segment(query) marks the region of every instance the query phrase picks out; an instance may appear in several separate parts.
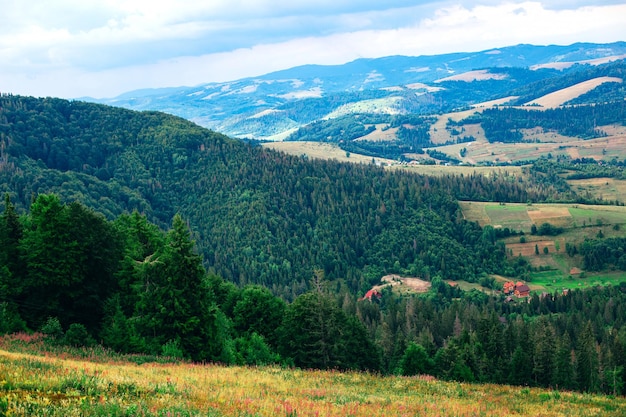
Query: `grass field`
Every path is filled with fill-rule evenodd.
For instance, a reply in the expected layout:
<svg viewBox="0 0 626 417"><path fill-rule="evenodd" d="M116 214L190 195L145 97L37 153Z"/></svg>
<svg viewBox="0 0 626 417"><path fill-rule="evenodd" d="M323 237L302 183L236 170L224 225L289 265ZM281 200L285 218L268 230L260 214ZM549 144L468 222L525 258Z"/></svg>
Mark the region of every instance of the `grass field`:
<svg viewBox="0 0 626 417"><path fill-rule="evenodd" d="M429 376L413 377L380 376L366 373L288 369L276 367L228 367L206 364L161 364L147 363L140 365L117 358L107 358L105 353L86 353L91 359L77 359L69 355L20 353L6 336L0 343L0 415L5 416L235 416L443 416L622 416L626 415L626 398L497 385L486 385L438 381ZM21 335L22 343L42 343L31 336Z"/></svg>
<svg viewBox="0 0 626 417"><path fill-rule="evenodd" d="M566 243L578 245L586 239L595 239L601 231L605 238L626 236L626 206L585 205L579 204L504 204L476 202L460 202L465 219L475 221L482 226L507 227L512 230L524 232L523 240L519 235L503 239L510 257L524 256L538 272L531 273L531 290L551 292L558 290L588 287L626 281L626 273L611 272L607 273L579 273L582 266L582 258L578 256L571 257L565 254ZM530 234L532 224L538 227L545 222L565 229L559 236L539 236ZM547 247L547 255L543 250Z"/></svg>
<svg viewBox="0 0 626 417"><path fill-rule="evenodd" d="M555 226L570 228L578 228L586 226L626 225L626 206L567 204L537 204L507 203L503 205L497 203L473 202L460 202L461 207L465 218L470 221L478 221L481 226L490 225L497 227L508 227L514 230L529 233L533 223L538 226L545 222L551 223Z"/></svg>
<svg viewBox="0 0 626 417"><path fill-rule="evenodd" d="M543 271L535 272L530 275L532 279L531 284L538 287L537 289L543 289L548 292L559 291L564 289L587 288L598 286L612 285L618 282L626 281L626 272L595 273L591 274L584 274L582 279L579 274L572 275L559 270Z"/></svg>
<svg viewBox="0 0 626 417"><path fill-rule="evenodd" d="M610 178L590 178L592 179L570 180L567 181L574 191L583 194L588 191L593 197L613 201L617 200L618 201L625 202L626 196L626 180L622 180Z"/></svg>
<svg viewBox="0 0 626 417"><path fill-rule="evenodd" d="M289 154L298 156L305 155L311 158L322 159L332 159L344 162L363 163L368 164L373 160L378 164L383 164L390 165L397 162L383 158L374 158L358 154L347 154L345 150L340 149L337 145L328 143L300 141L294 142L272 142L264 143L263 146L269 148Z"/></svg>

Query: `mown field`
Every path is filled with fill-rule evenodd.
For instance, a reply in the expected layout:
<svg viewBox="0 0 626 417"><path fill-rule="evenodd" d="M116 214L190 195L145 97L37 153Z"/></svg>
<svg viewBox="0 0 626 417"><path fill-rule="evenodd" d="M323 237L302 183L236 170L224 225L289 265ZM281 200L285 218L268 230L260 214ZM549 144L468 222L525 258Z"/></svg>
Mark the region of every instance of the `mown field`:
<svg viewBox="0 0 626 417"><path fill-rule="evenodd" d="M471 384L439 381L427 376L407 377L383 376L352 372L300 370L275 367L226 367L209 364L171 363L167 364L149 363L138 364L97 349L79 351L81 358L68 354L37 352L42 343L37 337L22 335L3 338L0 344L0 414L4 416L297 416L610 416L626 416L626 399L587 394L521 387Z"/></svg>
<svg viewBox="0 0 626 417"><path fill-rule="evenodd" d="M523 231L529 235L533 224L539 226L545 222L561 227L579 229L620 225L626 225L626 206L572 204L533 204L511 203L502 204L490 202L460 202L464 217L470 221L477 221L481 226L490 225L497 227L507 227L516 231ZM620 235L625 234L622 230Z"/></svg>
<svg viewBox="0 0 626 417"><path fill-rule="evenodd" d="M532 290L552 292L556 290L580 288L626 281L626 273L612 271L593 273L582 271L582 260L580 256L569 257L565 252L566 244L579 244L586 239L595 239L601 233L606 238L626 235L626 206L612 206L573 204L506 204L475 202L460 202L465 218L470 221L476 221L482 226L490 225L495 227L508 228L513 231L524 231L524 236L513 236L503 239L510 257L525 256L537 270L531 273L532 282L530 284ZM563 228L563 232L555 236L530 235L532 225L539 227L544 223L549 223L554 226Z"/></svg>

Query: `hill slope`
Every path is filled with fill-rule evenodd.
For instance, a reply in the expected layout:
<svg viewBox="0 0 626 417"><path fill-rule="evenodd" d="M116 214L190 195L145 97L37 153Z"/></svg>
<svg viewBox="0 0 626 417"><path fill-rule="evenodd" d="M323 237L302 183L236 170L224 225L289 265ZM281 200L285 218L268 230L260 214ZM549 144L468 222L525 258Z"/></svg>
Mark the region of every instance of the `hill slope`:
<svg viewBox="0 0 626 417"><path fill-rule="evenodd" d="M6 377L1 389L6 396L0 402L0 409L10 415L27 415L21 410L28 409L30 415L64 416L78 414L85 416L118 415L200 415L223 416L229 415L368 416L418 415L457 416L507 416L511 415L572 416L622 416L626 411L626 402L623 397L611 398L605 396L496 385L442 382L429 377L386 377L357 373L339 373L335 371L305 371L272 367L257 367L251 368L180 364L145 366L120 361L100 363L10 352L1 350L0 370Z"/></svg>
<svg viewBox="0 0 626 417"><path fill-rule="evenodd" d="M599 65L622 58L626 53L626 42L617 42L610 44L596 44L580 43L567 46L542 46L520 45L477 52L412 57L396 56L374 59L361 59L342 65L330 66L308 65L280 71L257 77L190 87L135 91L100 102L140 110L158 110L181 116L205 126L232 136L266 139L283 139L293 130L307 124L324 118L346 105L379 114L436 113L506 96L512 90L525 87L530 84L580 70L579 62L587 66ZM472 83L453 80L468 80L466 73L481 69L479 80Z"/></svg>
<svg viewBox="0 0 626 417"><path fill-rule="evenodd" d="M482 200L495 198L514 201L541 200L555 191L542 186L535 188L503 178L428 178L415 175L388 172L370 165L343 164L288 156L230 139L173 116L151 112L141 113L89 103L5 96L0 99L0 192L9 192L16 203L24 209L38 193L56 192L64 201L78 200L112 218L125 211L138 210L162 226L168 225L174 214L179 213L189 222L207 266L225 278L238 283L260 283L289 298L304 291L314 269L321 268L329 279L342 278L354 293L378 280L385 272L406 272L425 277L441 274L445 278L464 277L470 279L480 273L500 269L504 260L503 251L480 239L481 230L477 225L462 221L456 195Z"/></svg>

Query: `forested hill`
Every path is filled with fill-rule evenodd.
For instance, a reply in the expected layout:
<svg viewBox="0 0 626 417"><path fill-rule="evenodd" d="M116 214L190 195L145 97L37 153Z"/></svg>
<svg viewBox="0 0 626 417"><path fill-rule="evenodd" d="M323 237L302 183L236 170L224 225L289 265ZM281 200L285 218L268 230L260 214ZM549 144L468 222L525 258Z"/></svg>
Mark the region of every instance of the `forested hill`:
<svg viewBox="0 0 626 417"><path fill-rule="evenodd" d="M501 272L506 268L504 252L476 225L462 220L456 199L457 195L480 200L521 201L545 199L554 190L530 187L506 178L431 178L386 171L370 165L344 164L287 156L227 138L176 117L154 112L138 112L76 101L0 96L0 192L7 192L18 209L25 210L39 193L55 193L65 202L78 201L112 218L135 209L165 229L177 212L188 222L207 268L238 284L261 283L289 300L304 291L314 269L320 268L329 279L341 279L354 294L365 289L387 272L408 273L428 278L476 279L483 272Z"/></svg>

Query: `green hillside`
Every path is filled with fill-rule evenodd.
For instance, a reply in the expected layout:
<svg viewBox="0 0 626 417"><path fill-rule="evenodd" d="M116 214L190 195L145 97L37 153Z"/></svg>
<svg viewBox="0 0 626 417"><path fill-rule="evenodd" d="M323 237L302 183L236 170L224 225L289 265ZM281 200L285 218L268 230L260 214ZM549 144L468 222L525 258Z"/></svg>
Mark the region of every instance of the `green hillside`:
<svg viewBox="0 0 626 417"><path fill-rule="evenodd" d="M426 177L369 165L345 164L289 156L234 141L175 117L154 113L139 113L79 102L4 96L0 102L0 184L5 195L0 218L0 333L29 332L13 336L15 341L34 340L54 349L101 344L117 351L144 355L136 360L160 360L159 355L240 365L277 364L318 369L356 369L391 374L426 374L445 380L536 386L624 395L626 283L510 299L499 293L465 292L446 282L460 279L498 290L493 273L516 280L530 275L532 267L523 256L507 257L507 248L497 240L506 232L464 219L457 199L462 196L475 201L536 202L577 196L553 178L558 167L544 166L528 179L505 174ZM608 237L586 241L577 248L590 269L626 268L625 240ZM430 280L420 296L386 287L365 294L387 274Z"/></svg>
<svg viewBox="0 0 626 417"><path fill-rule="evenodd" d="M426 277L440 275L446 279L475 279L481 272L499 272L505 259L501 251L480 239L480 227L461 220L457 196L478 200L539 201L556 192L550 186L522 184L511 179L442 177L434 178L385 171L369 165L343 164L284 155L226 138L177 117L153 112L136 112L84 102L4 96L0 100L0 192L8 192L18 209L25 210L37 194L54 192L65 202L79 201L111 219L125 212L138 211L163 228L168 225L177 212L190 223L207 268L238 284L260 283L289 299L305 291L313 270L320 267L330 280L341 278L353 292L364 291L385 272L403 272Z"/></svg>

